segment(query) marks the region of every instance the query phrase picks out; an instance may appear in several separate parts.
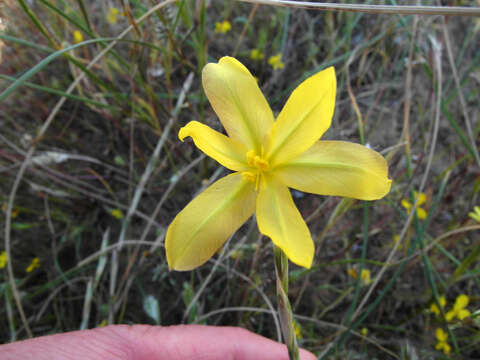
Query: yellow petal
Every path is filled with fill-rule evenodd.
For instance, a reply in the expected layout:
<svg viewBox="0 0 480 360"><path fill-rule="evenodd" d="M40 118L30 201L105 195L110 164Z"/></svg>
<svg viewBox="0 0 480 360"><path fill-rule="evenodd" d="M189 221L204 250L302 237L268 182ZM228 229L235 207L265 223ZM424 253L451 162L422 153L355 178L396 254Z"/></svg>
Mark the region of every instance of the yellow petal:
<svg viewBox="0 0 480 360"><path fill-rule="evenodd" d="M448 343L444 342L446 343L443 343L443 352L447 355L449 355L451 351L451 347Z"/></svg>
<svg viewBox="0 0 480 360"><path fill-rule="evenodd" d="M310 77L303 82L293 91L279 115L271 130L269 140L266 151L266 156L269 160L272 166L283 163L302 153L313 145L323 134L330 126L334 110L336 90L336 82L335 71L333 67L330 67Z"/></svg>
<svg viewBox="0 0 480 360"><path fill-rule="evenodd" d="M371 275L370 270L366 269L362 269L361 276L361 280L362 280L364 284L369 285L371 282Z"/></svg>
<svg viewBox="0 0 480 360"><path fill-rule="evenodd" d="M441 328L436 328L435 333L436 337L439 342L445 342L447 340L448 336L448 334Z"/></svg>
<svg viewBox="0 0 480 360"><path fill-rule="evenodd" d="M427 218L427 212L422 208L417 208L417 215L420 220L423 220Z"/></svg>
<svg viewBox="0 0 480 360"><path fill-rule="evenodd" d="M165 243L168 264L171 269L182 271L191 270L205 263L225 242L255 211L255 200L256 194L252 183L244 179L240 173L234 173L220 179L191 201L175 218L168 228Z"/></svg>
<svg viewBox="0 0 480 360"><path fill-rule="evenodd" d="M426 202L427 198L426 194L422 192L423 193L417 194L419 193L415 192L415 196L416 198L418 194L418 199L417 206L421 206L422 205Z"/></svg>
<svg viewBox="0 0 480 360"><path fill-rule="evenodd" d="M430 312L431 312L438 316L440 315L440 311L438 307L438 306L434 303L430 305Z"/></svg>
<svg viewBox="0 0 480 360"><path fill-rule="evenodd" d="M469 301L469 297L468 296L464 294L460 294L456 299L454 306L454 308L459 310L464 308L468 305Z"/></svg>
<svg viewBox="0 0 480 360"><path fill-rule="evenodd" d="M248 150L243 144L222 134L199 122L195 121L191 121L185 126L180 129L179 133L179 137L182 142L188 136L192 138L196 146L206 154L214 159L224 166L235 171L242 171L248 168L246 161L246 154Z"/></svg>
<svg viewBox="0 0 480 360"><path fill-rule="evenodd" d="M401 204L406 210L411 210L409 209L413 206L412 205L408 200L404 199L402 199Z"/></svg>
<svg viewBox="0 0 480 360"><path fill-rule="evenodd" d="M230 57L222 57L218 63L210 63L205 66L202 73L202 81L205 92L212 106L226 130L229 137L241 142L250 149L254 150L260 155L261 147L273 123L273 114L255 79L244 65L234 58Z"/></svg>
<svg viewBox="0 0 480 360"><path fill-rule="evenodd" d="M311 266L314 253L314 245L308 228L300 213L294 203L289 190L285 185L276 179L270 176L263 176L257 199L257 220L259 229L261 233L271 238L274 244L283 250L290 260L298 265L308 268Z"/></svg>
<svg viewBox="0 0 480 360"><path fill-rule="evenodd" d="M462 310L458 311L457 317L461 320L463 320L471 315L470 311L466 309L460 309Z"/></svg>
<svg viewBox="0 0 480 360"><path fill-rule="evenodd" d="M287 163L273 170L278 177L288 186L303 191L323 195L341 196L365 200L373 200L381 198L390 191L391 182L388 178L388 168L385 159L378 153L368 148L358 144L340 141L319 141L304 153Z"/></svg>
<svg viewBox="0 0 480 360"><path fill-rule="evenodd" d="M450 311L446 313L445 317L446 321L450 322L455 317L456 313L455 311L451 310Z"/></svg>
<svg viewBox="0 0 480 360"><path fill-rule="evenodd" d="M347 272L352 278L356 279L358 275L356 270L353 268L351 268L347 270Z"/></svg>

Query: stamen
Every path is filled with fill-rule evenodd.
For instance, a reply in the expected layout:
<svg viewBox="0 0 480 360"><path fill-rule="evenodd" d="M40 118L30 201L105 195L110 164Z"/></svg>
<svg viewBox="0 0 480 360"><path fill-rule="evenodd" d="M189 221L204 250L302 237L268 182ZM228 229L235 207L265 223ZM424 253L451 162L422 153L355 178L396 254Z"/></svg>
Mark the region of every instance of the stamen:
<svg viewBox="0 0 480 360"><path fill-rule="evenodd" d="M262 170L267 170L269 166L268 162L260 157L259 156L255 156L254 161L254 165Z"/></svg>
<svg viewBox="0 0 480 360"><path fill-rule="evenodd" d="M255 173L249 172L242 172L242 177L246 180L250 182L256 182L257 178L257 175Z"/></svg>
<svg viewBox="0 0 480 360"><path fill-rule="evenodd" d="M248 165L253 166L251 167L255 166L255 163L254 163L256 155L254 150L250 150L246 153L247 161Z"/></svg>

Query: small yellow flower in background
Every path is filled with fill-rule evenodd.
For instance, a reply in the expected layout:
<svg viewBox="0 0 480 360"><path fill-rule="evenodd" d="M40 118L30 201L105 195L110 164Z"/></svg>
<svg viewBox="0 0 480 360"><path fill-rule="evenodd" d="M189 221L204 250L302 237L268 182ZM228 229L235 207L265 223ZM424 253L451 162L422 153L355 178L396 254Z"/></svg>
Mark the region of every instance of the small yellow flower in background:
<svg viewBox="0 0 480 360"><path fill-rule="evenodd" d="M1 253L0 251L0 269L6 268L5 267L8 261L8 259L6 251L2 251Z"/></svg>
<svg viewBox="0 0 480 360"><path fill-rule="evenodd" d="M36 258L33 258L30 264L26 269L26 272L29 273L36 269L40 267L40 261L38 257L34 257Z"/></svg>
<svg viewBox="0 0 480 360"><path fill-rule="evenodd" d="M75 30L73 34L74 39L74 43L76 44L82 42L84 40L82 32L78 30Z"/></svg>
<svg viewBox="0 0 480 360"><path fill-rule="evenodd" d="M362 336L363 335L365 338L368 334L368 329L365 327L363 327L360 332Z"/></svg>
<svg viewBox="0 0 480 360"><path fill-rule="evenodd" d="M468 309L465 309L467 306L469 302L469 298L466 294L462 294L457 297L454 305L452 309L448 312L447 313L445 317L447 321L452 321L455 317L459 319L459 320L463 320L468 317L469 317L471 313Z"/></svg>
<svg viewBox="0 0 480 360"><path fill-rule="evenodd" d="M394 235L393 239L393 243L391 245L392 247L396 245L396 243L398 243L400 239L400 235L399 234L395 234L397 235ZM400 245L398 245L397 249L400 250L404 247L403 246L401 243Z"/></svg>
<svg viewBox="0 0 480 360"><path fill-rule="evenodd" d="M371 273L369 269L362 269L361 275L360 277L362 281L365 285L369 285L371 282Z"/></svg>
<svg viewBox="0 0 480 360"><path fill-rule="evenodd" d="M357 271L353 268L351 268L347 270L348 275L355 279L356 279L358 275Z"/></svg>
<svg viewBox="0 0 480 360"><path fill-rule="evenodd" d="M470 212L468 213L469 217L478 222L480 222L480 206L474 206L473 212Z"/></svg>
<svg viewBox="0 0 480 360"><path fill-rule="evenodd" d="M422 208L420 206L426 203L427 198L425 193L423 193L423 192L419 194L415 191L414 192L414 197L417 198L418 196L418 200L416 209L418 218L422 220L426 219L427 215L427 212ZM407 199L402 199L401 204L408 212L414 204L410 203Z"/></svg>
<svg viewBox="0 0 480 360"><path fill-rule="evenodd" d="M436 316L440 316L441 312L436 303L435 302L430 305L430 312L434 313ZM438 300L442 308L444 309L446 304L446 300L444 296L440 296Z"/></svg>
<svg viewBox="0 0 480 360"><path fill-rule="evenodd" d="M302 339L303 337L302 330L300 326L297 321L293 320L293 322L292 322L296 337L298 338L296 339Z"/></svg>
<svg viewBox="0 0 480 360"><path fill-rule="evenodd" d="M361 280L364 285L369 285L371 282L371 274L370 270L366 269L362 269L362 271L360 277ZM358 273L357 272L354 268L350 268L347 272L351 277L355 279L358 277Z"/></svg>
<svg viewBox="0 0 480 360"><path fill-rule="evenodd" d="M19 213L19 210L15 209L13 209L11 213L11 218L13 219L17 217ZM2 205L2 210L6 215L7 206L6 202L5 204L4 202Z"/></svg>
<svg viewBox="0 0 480 360"><path fill-rule="evenodd" d="M112 24L116 24L118 20L119 11L120 10L114 7L110 7L112 8L109 8L106 18L109 23Z"/></svg>
<svg viewBox="0 0 480 360"><path fill-rule="evenodd" d="M260 60L264 59L264 54L258 49L252 49L250 53L250 58L253 60Z"/></svg>
<svg viewBox="0 0 480 360"><path fill-rule="evenodd" d="M268 62L272 67L275 70L284 68L284 64L281 59L282 55L283 54L279 53L278 54L269 58Z"/></svg>
<svg viewBox="0 0 480 360"><path fill-rule="evenodd" d="M110 209L110 214L116 218L117 219L122 219L124 216L123 212L119 209L112 209L111 211Z"/></svg>
<svg viewBox="0 0 480 360"><path fill-rule="evenodd" d="M435 331L435 335L437 339L437 344L435 345L435 349L439 351L443 351L446 355L449 355L451 351L451 346L447 343L448 335L442 328L437 328Z"/></svg>
<svg viewBox="0 0 480 360"><path fill-rule="evenodd" d="M204 263L217 252L229 237L255 213L260 233L269 237L296 265L311 268L315 247L310 232L292 198L289 187L300 191L323 195L341 196L367 200L381 199L389 192L391 185L386 161L380 154L362 145L341 141L319 140L331 124L335 104L336 84L335 69L330 67L309 77L294 90L276 119L254 78L245 66L233 57L223 57L216 63L207 63L202 72L202 82L207 97L227 132L227 136L197 121L192 121L178 131L180 140L190 137L198 148L234 173L218 180L190 202L174 219L167 230L165 245L167 259L170 269L185 271L194 269Z"/></svg>
<svg viewBox="0 0 480 360"><path fill-rule="evenodd" d="M221 22L216 22L215 27L215 33L226 33L232 29L230 22L227 20L225 20Z"/></svg>

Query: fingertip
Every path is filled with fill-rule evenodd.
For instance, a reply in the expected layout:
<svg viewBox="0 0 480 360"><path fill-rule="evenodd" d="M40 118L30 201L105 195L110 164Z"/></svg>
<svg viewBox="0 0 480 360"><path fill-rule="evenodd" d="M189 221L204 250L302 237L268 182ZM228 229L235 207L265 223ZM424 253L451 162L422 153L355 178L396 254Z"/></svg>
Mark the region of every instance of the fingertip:
<svg viewBox="0 0 480 360"><path fill-rule="evenodd" d="M300 349L299 353L300 355L300 359L303 360L317 360L317 357L312 353L304 349Z"/></svg>

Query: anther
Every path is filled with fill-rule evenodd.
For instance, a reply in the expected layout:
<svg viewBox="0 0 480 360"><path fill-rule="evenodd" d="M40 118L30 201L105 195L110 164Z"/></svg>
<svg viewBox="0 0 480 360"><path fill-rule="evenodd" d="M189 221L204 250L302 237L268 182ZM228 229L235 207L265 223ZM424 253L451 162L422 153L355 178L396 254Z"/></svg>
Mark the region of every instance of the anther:
<svg viewBox="0 0 480 360"><path fill-rule="evenodd" d="M267 170L269 166L268 162L267 161L263 159L258 156L255 156L254 160L254 164L256 168L257 167L263 170Z"/></svg>
<svg viewBox="0 0 480 360"><path fill-rule="evenodd" d="M255 159L256 157L255 152L254 150L250 150L246 153L247 161L248 165L253 166L255 166Z"/></svg>
<svg viewBox="0 0 480 360"><path fill-rule="evenodd" d="M242 172L242 177L246 180L250 182L256 182L257 175L255 173L249 172Z"/></svg>

